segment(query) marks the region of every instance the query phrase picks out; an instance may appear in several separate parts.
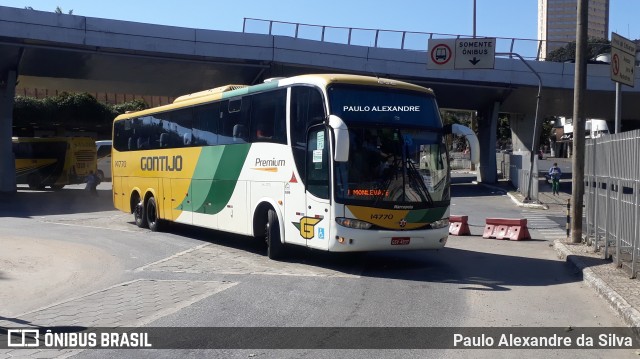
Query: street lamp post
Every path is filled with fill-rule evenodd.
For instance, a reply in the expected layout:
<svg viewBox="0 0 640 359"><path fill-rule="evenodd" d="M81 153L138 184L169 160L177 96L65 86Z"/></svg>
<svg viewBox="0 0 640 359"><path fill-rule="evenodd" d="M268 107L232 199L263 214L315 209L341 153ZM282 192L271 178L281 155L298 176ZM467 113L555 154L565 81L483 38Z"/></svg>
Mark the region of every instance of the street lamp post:
<svg viewBox="0 0 640 359"><path fill-rule="evenodd" d="M477 37L476 36L476 0L473 0L473 38Z"/></svg>

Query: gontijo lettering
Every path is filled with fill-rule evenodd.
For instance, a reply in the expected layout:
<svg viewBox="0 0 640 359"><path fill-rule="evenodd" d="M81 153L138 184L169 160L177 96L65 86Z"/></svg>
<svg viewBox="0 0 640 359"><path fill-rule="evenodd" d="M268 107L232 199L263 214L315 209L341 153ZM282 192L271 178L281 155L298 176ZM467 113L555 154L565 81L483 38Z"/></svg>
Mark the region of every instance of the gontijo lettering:
<svg viewBox="0 0 640 359"><path fill-rule="evenodd" d="M177 155L175 156L155 156L141 157L140 166L142 171L182 171L183 160L181 155Z"/></svg>

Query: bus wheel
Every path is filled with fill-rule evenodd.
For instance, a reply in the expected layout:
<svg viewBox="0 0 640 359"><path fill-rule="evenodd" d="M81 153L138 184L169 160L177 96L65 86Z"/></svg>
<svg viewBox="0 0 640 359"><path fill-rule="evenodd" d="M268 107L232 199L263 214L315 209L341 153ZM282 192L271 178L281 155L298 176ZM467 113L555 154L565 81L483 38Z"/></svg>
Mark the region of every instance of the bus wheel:
<svg viewBox="0 0 640 359"><path fill-rule="evenodd" d="M38 174L34 173L28 176L27 182L30 189L41 189L45 187L41 184L41 178Z"/></svg>
<svg viewBox="0 0 640 359"><path fill-rule="evenodd" d="M148 225L147 218L145 214L144 205L143 201L141 199L135 206L133 211L134 215L135 223L138 227L142 228L146 228Z"/></svg>
<svg viewBox="0 0 640 359"><path fill-rule="evenodd" d="M145 210L147 222L150 230L155 232L160 230L162 226L162 220L158 216L157 208L156 203L154 197L150 197L147 201L146 212Z"/></svg>
<svg viewBox="0 0 640 359"><path fill-rule="evenodd" d="M97 170L96 175L98 178L100 182L104 182L104 172L101 170Z"/></svg>
<svg viewBox="0 0 640 359"><path fill-rule="evenodd" d="M281 241L281 238L279 224L277 216L273 209L269 209L267 215L267 222L265 226L265 234L268 248L267 253L269 258L275 260L283 258L285 254L285 250L284 245Z"/></svg>

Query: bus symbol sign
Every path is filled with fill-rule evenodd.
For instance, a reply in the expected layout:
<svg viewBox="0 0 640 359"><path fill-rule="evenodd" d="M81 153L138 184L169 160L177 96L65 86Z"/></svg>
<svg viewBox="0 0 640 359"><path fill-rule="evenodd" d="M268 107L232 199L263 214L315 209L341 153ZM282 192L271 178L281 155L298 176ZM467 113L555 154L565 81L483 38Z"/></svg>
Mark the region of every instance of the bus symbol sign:
<svg viewBox="0 0 640 359"><path fill-rule="evenodd" d="M454 69L454 62L453 60L455 53L451 50L455 48L455 39L430 39L428 44L429 50L428 69Z"/></svg>
<svg viewBox="0 0 640 359"><path fill-rule="evenodd" d="M451 51L450 47L445 44L438 44L431 52L431 57L433 62L439 65L443 65L447 63L451 58L452 51Z"/></svg>

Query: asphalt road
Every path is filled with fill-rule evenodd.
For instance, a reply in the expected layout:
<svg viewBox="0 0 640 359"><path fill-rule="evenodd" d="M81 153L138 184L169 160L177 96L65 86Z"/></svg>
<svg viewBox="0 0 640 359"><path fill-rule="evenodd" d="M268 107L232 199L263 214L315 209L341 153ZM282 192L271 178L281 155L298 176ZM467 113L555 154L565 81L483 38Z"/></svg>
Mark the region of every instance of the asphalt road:
<svg viewBox="0 0 640 359"><path fill-rule="evenodd" d="M473 236L450 237L445 249L437 251L334 254L295 248L286 262L274 262L266 258L264 245L251 239L218 232L172 225L167 232L156 233L136 228L132 216L111 209L109 183L101 183L99 199L90 197L77 186L57 192L20 191L15 197L0 202L0 233L8 251L0 251L0 326L7 327L18 324L147 327L298 327L302 330L312 327L618 327L624 324L593 291L583 285L581 275L556 257L548 232L533 230L531 241L501 241L480 238L484 218L534 216L544 221L545 213L524 212L513 205L507 197L492 189L470 183L471 176L456 175L452 193L452 214L469 214ZM179 357L246 358L336 358L512 357L522 355L529 357L588 358L637 356L633 350L372 350L180 350L103 350L61 351L54 354L84 358L170 358ZM20 356L41 354L19 351Z"/></svg>

